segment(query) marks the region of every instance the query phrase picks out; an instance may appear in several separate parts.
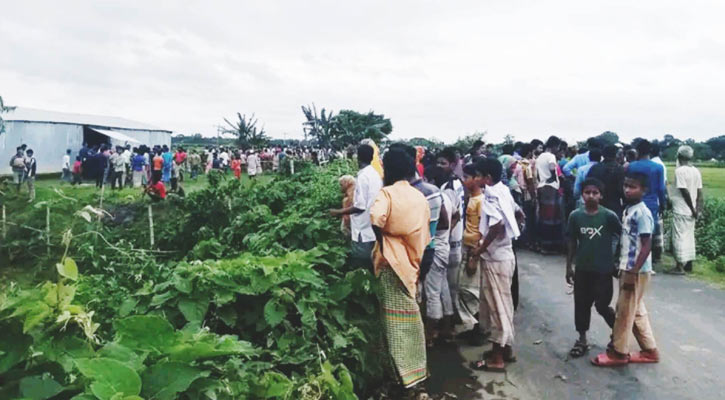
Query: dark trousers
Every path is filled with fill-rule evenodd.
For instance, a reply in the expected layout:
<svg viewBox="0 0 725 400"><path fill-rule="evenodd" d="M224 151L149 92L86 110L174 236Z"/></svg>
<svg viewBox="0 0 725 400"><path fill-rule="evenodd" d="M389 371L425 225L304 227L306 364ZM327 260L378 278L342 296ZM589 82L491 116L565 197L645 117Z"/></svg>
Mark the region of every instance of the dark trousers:
<svg viewBox="0 0 725 400"><path fill-rule="evenodd" d="M351 250L349 262L353 265L358 266L362 266L372 271L372 251L375 245L375 241L366 242L358 241L351 241Z"/></svg>
<svg viewBox="0 0 725 400"><path fill-rule="evenodd" d="M426 247L424 251L420 266L420 281L423 282L425 281L425 277L429 271L433 263L434 259L435 252L435 248L430 247Z"/></svg>
<svg viewBox="0 0 725 400"><path fill-rule="evenodd" d="M111 180L111 185L112 189L116 189L117 186L119 190L123 189L123 185L124 185L122 181L123 173L122 171L115 171L115 170L110 172Z"/></svg>
<svg viewBox="0 0 725 400"><path fill-rule="evenodd" d="M589 330L590 324L592 303L594 305L598 313L603 317L611 329L614 325L615 317L615 310L610 306L613 295L612 273L601 273L577 269L575 272L574 285L575 323L577 332L585 332Z"/></svg>

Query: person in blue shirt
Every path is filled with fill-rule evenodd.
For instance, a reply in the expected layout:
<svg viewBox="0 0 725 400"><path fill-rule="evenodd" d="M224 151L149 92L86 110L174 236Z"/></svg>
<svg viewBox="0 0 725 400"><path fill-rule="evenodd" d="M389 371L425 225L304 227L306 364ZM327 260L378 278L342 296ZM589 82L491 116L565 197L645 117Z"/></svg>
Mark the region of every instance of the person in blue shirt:
<svg viewBox="0 0 725 400"><path fill-rule="evenodd" d="M586 178L588 173L592 166L596 165L600 162L602 153L600 149L594 148L588 152L589 156L589 161L586 165L579 167L574 185L573 192L574 198L576 202L578 209L582 204L581 196L582 194L582 184Z"/></svg>
<svg viewBox="0 0 725 400"><path fill-rule="evenodd" d="M664 168L659 164L650 159L651 149L651 143L647 140L643 139L637 143L636 148L639 156L638 160L630 163L627 169L627 173L641 173L647 177L649 184L643 199L644 203L650 211L654 220L654 238L661 234L660 223L659 225L660 214L663 212L666 205L666 190L664 176ZM654 245L652 255L655 263L659 261L661 254L661 248Z"/></svg>
<svg viewBox="0 0 725 400"><path fill-rule="evenodd" d="M563 174L568 177L572 175L572 170L577 170L581 167L589 163L589 151L588 151L578 154L571 159L562 169ZM590 151L593 148L597 148L601 149L602 146L599 140L595 138L589 138L587 141L587 146Z"/></svg>

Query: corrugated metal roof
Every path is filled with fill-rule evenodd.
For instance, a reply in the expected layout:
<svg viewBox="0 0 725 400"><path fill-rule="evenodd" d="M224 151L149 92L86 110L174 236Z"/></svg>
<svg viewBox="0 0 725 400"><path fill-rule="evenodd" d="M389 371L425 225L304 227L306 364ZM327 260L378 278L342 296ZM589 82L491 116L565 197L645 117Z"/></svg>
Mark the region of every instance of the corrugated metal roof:
<svg viewBox="0 0 725 400"><path fill-rule="evenodd" d="M154 126L139 122L116 117L91 115L59 112L36 109L24 107L18 107L14 110L3 114L3 118L6 122L15 121L43 122L88 125L110 128L117 128L141 130L172 132Z"/></svg>

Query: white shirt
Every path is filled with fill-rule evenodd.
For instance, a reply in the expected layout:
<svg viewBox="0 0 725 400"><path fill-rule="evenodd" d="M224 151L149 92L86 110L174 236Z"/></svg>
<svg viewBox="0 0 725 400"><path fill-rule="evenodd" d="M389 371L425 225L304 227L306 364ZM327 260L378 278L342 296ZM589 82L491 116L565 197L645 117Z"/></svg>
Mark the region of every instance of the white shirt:
<svg viewBox="0 0 725 400"><path fill-rule="evenodd" d="M690 165L681 165L675 169L675 189L672 193L671 198L674 213L680 215L691 216L692 212L685 201L680 189L687 189L691 198L693 206L696 206L698 189L702 189L702 181L700 172L694 167Z"/></svg>
<svg viewBox="0 0 725 400"><path fill-rule="evenodd" d="M129 165L130 164L131 156L131 151L127 149L122 153L122 156L124 160L125 165Z"/></svg>
<svg viewBox="0 0 725 400"><path fill-rule="evenodd" d="M481 207L481 218L479 224L479 230L482 234L482 242L491 227L502 221L506 224L505 217L501 201L509 201L511 207L518 208L513 201L513 199L505 198L503 199L488 195L484 191L484 197ZM512 239L506 230L493 240L481 255L484 260L493 261L505 261L515 259L512 244Z"/></svg>
<svg viewBox="0 0 725 400"><path fill-rule="evenodd" d="M465 209L464 211L464 201L465 191L461 181L455 178L452 182L453 189L444 189L449 185L446 183L441 186L441 190L448 195L452 202L452 208L454 209L458 208L460 217L458 222L452 229L450 235L450 243L461 242L463 238Z"/></svg>
<svg viewBox="0 0 725 400"><path fill-rule="evenodd" d="M67 154L63 156L63 164L62 168L65 169L70 169L70 156Z"/></svg>
<svg viewBox="0 0 725 400"><path fill-rule="evenodd" d="M652 158L651 157L651 161L655 162L661 165L662 165L664 172L663 170L664 180L666 184L667 182L667 168L659 156L656 157Z"/></svg>
<svg viewBox="0 0 725 400"><path fill-rule="evenodd" d="M353 241L371 242L377 240L371 225L370 209L383 186L382 180L377 172L372 166L369 165L359 171L357 175L353 201L353 207L364 211L362 213L350 215L351 229L351 237Z"/></svg>
<svg viewBox="0 0 725 400"><path fill-rule="evenodd" d="M549 152L544 152L539 155L536 160L535 165L537 173L538 179L538 183L537 188L540 188L544 186L550 186L556 189L560 188L559 187L558 175L554 182L546 183L552 176L551 170L556 168L556 159L555 155Z"/></svg>
<svg viewBox="0 0 725 400"><path fill-rule="evenodd" d="M252 176L256 176L259 166L258 159L256 155L257 154L250 154L247 158L247 171L248 175Z"/></svg>
<svg viewBox="0 0 725 400"><path fill-rule="evenodd" d="M455 209L453 203L449 194L444 194L441 198L444 209L449 222L449 226L448 229L436 230L434 240L435 238L435 251L437 256L439 255L443 257L447 260L450 252L450 236L451 230L450 223L452 219L453 211ZM452 197L457 197L452 190L447 190L443 193L450 193L455 195Z"/></svg>

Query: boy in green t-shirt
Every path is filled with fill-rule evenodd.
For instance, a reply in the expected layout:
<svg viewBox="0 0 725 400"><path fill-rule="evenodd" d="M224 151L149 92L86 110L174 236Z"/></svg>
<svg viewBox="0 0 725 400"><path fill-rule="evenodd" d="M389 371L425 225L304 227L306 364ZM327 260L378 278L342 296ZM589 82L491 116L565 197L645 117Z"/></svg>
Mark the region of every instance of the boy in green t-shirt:
<svg viewBox="0 0 725 400"><path fill-rule="evenodd" d="M586 334L590 325L592 303L611 329L615 325L615 312L610 305L613 295L613 281L614 265L612 243L616 236L621 234L621 224L616 214L612 211L599 205L603 188L602 181L591 178L585 180L582 185L582 196L584 205L571 213L568 221L568 231L569 241L566 272L566 282L574 285L575 325L579 338L569 353L573 357L582 357L589 349ZM572 267L572 261L576 266L576 272Z"/></svg>

